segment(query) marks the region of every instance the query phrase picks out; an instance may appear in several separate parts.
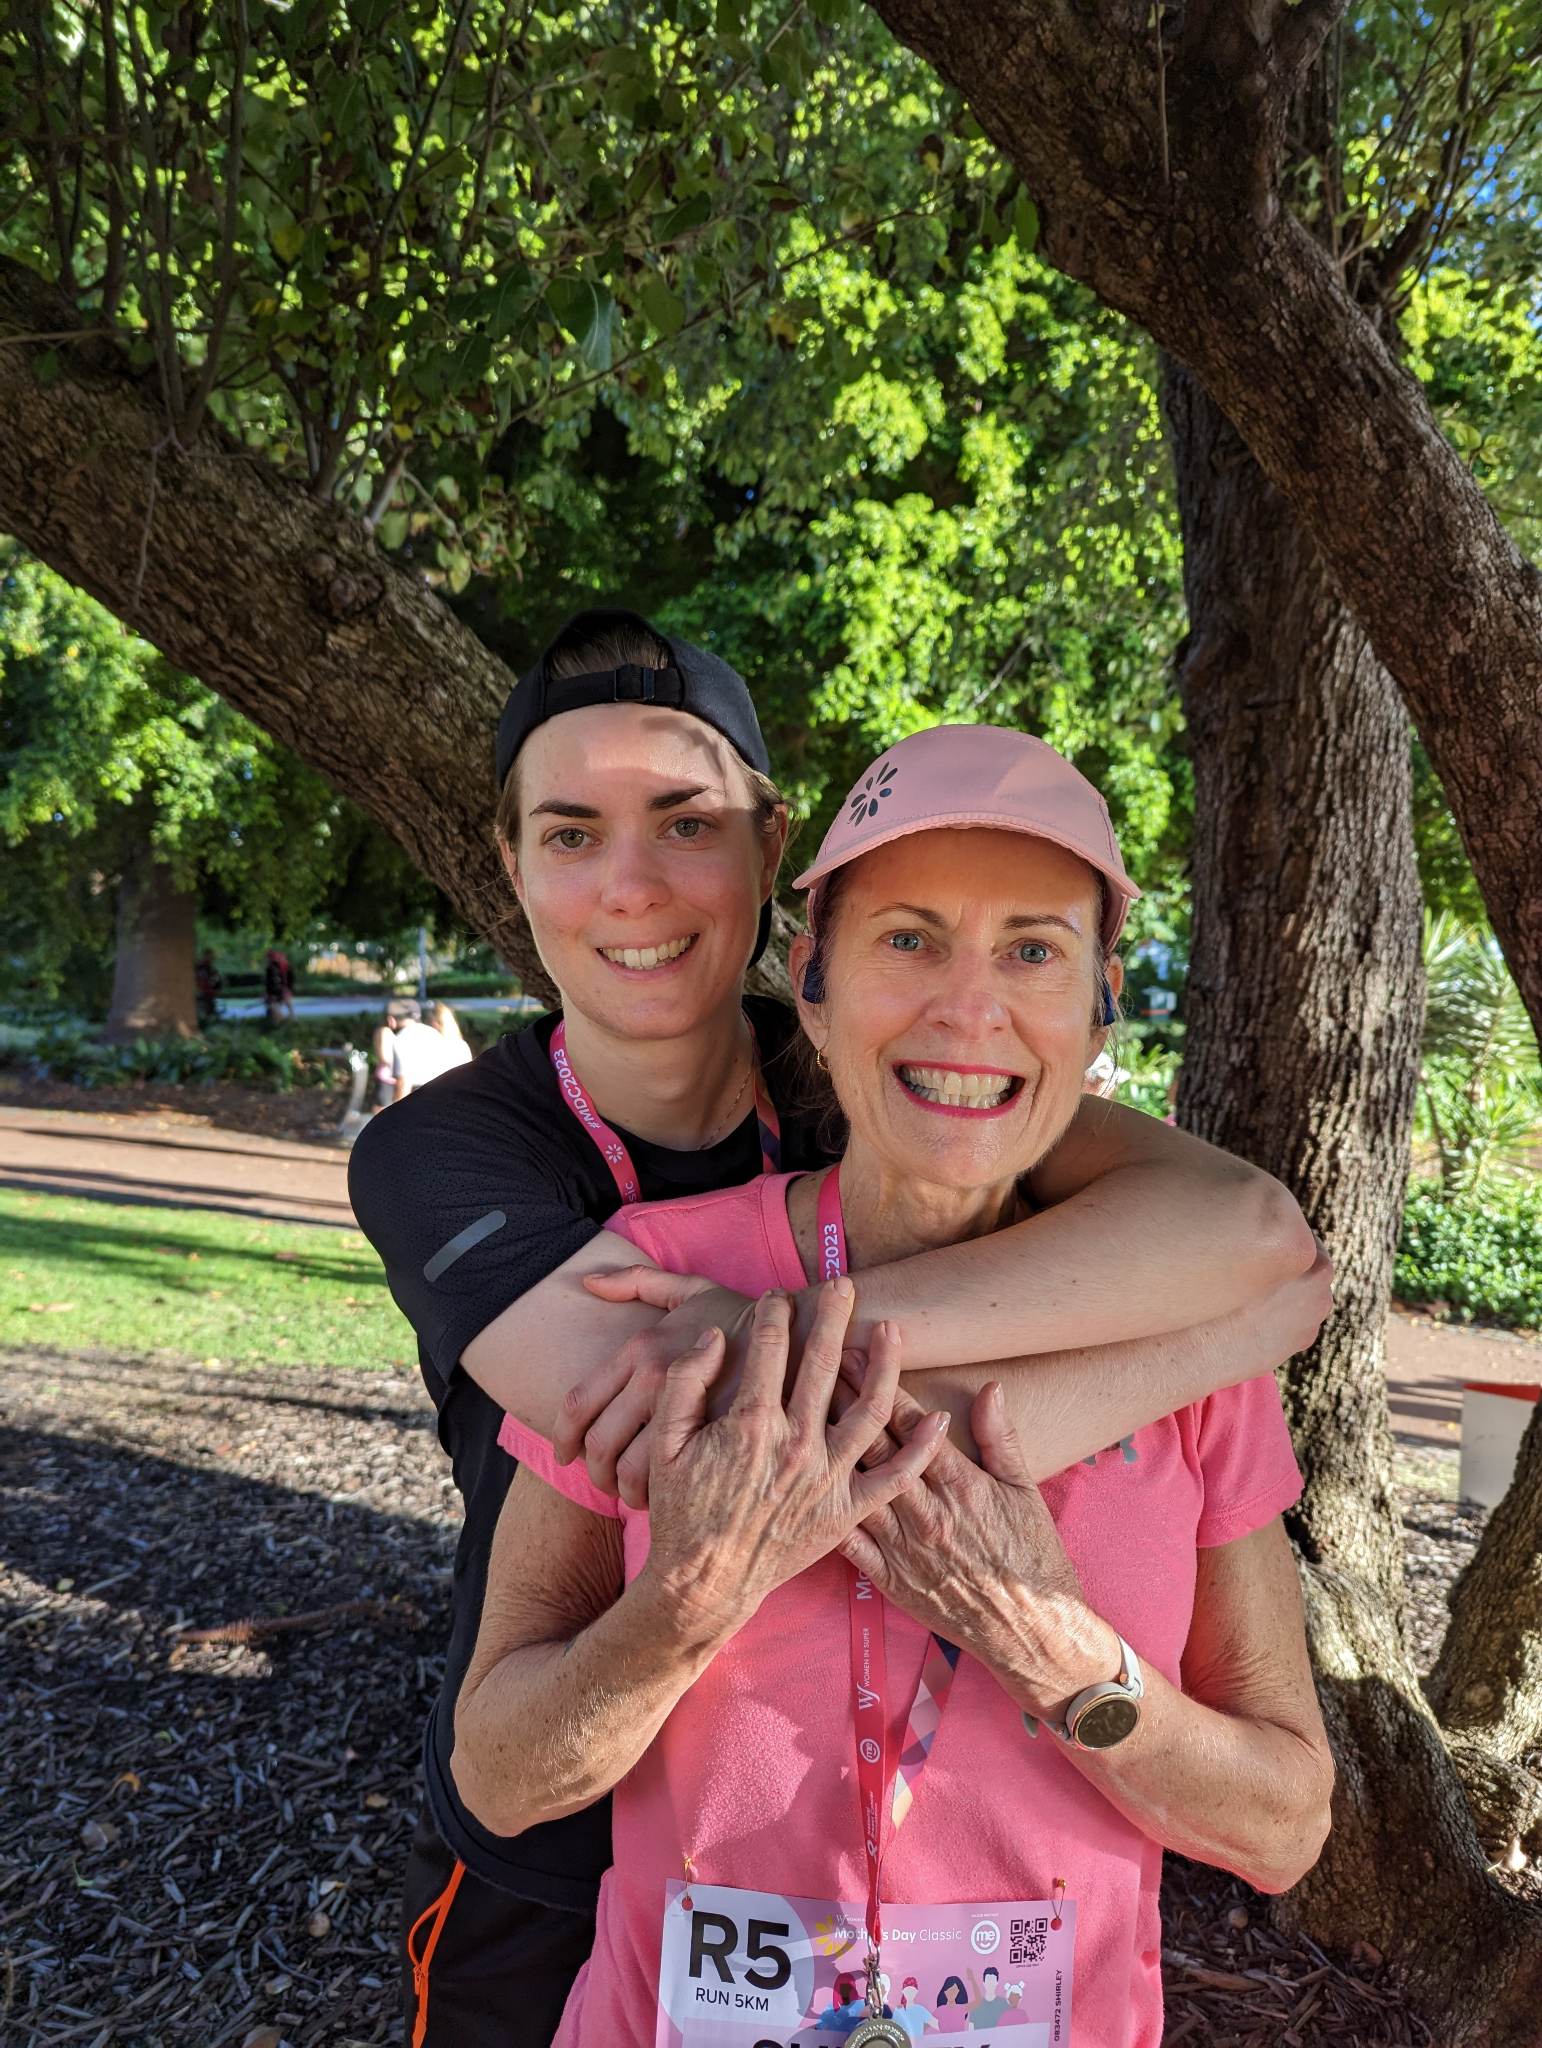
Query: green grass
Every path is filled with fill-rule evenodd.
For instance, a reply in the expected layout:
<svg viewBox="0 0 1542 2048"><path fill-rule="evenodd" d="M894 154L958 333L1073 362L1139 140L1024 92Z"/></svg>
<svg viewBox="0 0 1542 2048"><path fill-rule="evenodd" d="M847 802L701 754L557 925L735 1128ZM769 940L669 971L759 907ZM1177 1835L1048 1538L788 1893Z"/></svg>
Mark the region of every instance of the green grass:
<svg viewBox="0 0 1542 2048"><path fill-rule="evenodd" d="M414 1355L410 1330L391 1300L379 1261L358 1231L271 1222L217 1212L133 1206L0 1189L0 1344L68 1349L103 1348L165 1358L186 1357L244 1366L271 1364L372 1368L408 1364Z"/></svg>

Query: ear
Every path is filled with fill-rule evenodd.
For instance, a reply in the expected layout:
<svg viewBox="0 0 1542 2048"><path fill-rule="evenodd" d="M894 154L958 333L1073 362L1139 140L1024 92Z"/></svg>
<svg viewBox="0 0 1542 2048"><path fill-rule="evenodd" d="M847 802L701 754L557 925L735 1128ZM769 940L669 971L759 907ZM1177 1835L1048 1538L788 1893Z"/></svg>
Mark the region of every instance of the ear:
<svg viewBox="0 0 1542 2048"><path fill-rule="evenodd" d="M1113 999L1117 1004L1124 983L1123 961L1115 954L1111 954L1103 961L1102 974ZM1086 1066L1090 1068L1107 1045L1111 1027L1097 1023L1089 1033Z"/></svg>
<svg viewBox="0 0 1542 2048"><path fill-rule="evenodd" d="M788 970L800 1023L806 1035L817 1050L822 1050L828 1036L823 1005L808 1002L803 995L803 983L808 964L813 952L813 939L805 932L793 940L788 951Z"/></svg>
<svg viewBox="0 0 1542 2048"><path fill-rule="evenodd" d="M513 846L500 835L497 842L501 860L522 910L526 907L519 868L517 852Z"/></svg>
<svg viewBox="0 0 1542 2048"><path fill-rule="evenodd" d="M762 834L761 902L765 902L772 893L781 864L790 826L790 818L787 806L778 805L772 826Z"/></svg>

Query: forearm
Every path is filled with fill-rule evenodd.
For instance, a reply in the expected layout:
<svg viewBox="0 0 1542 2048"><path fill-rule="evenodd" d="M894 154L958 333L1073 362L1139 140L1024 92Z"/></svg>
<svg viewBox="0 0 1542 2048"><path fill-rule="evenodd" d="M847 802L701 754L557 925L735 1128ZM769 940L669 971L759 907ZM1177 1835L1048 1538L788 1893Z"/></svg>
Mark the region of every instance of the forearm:
<svg viewBox="0 0 1542 2048"><path fill-rule="evenodd" d="M1078 1750L1041 1725L1036 1739L1089 1781L1133 1825L1166 1849L1231 1870L1261 1892L1286 1891L1316 1862L1328 1830L1331 1773L1322 1755L1292 1728L1219 1710L1187 1695L1146 1665L1140 1723L1127 1740L1106 1751ZM1021 1630L1018 1658L992 1667L1014 1703L1034 1718L1059 1709L1085 1685L1110 1676L1120 1660L1112 1629L1078 1601L1066 1600L1057 1616L1041 1613Z"/></svg>
<svg viewBox="0 0 1542 2048"><path fill-rule="evenodd" d="M1331 1305L1328 1269L1325 1261L1310 1274L1291 1279L1262 1301L1217 1320L1150 1339L906 1375L907 1390L926 1408L946 1407L953 1417L952 1440L973 1455L968 1415L975 1395L993 1378L1000 1378L1008 1412L1032 1478L1038 1483L1155 1421L1213 1393L1273 1369L1312 1343Z"/></svg>
<svg viewBox="0 0 1542 2048"><path fill-rule="evenodd" d="M859 1345L877 1321L898 1323L909 1370L1063 1351L1159 1335L1227 1315L1313 1265L1317 1248L1294 1200L1278 1182L1238 1159L1114 1105L1097 1105L1098 1116L1119 1120L1109 1127L1120 1134L1120 1164L1098 1165L1085 1144L1071 1149L1091 1178L1026 1221L983 1238L859 1272L852 1341ZM1045 1180L1048 1198L1058 1198L1069 1168Z"/></svg>
<svg viewBox="0 0 1542 2048"><path fill-rule="evenodd" d="M616 1303L597 1299L584 1289L584 1275L646 1264L638 1250L614 1232L599 1230L577 1253L514 1301L464 1348L461 1363L477 1384L516 1419L550 1440L557 1435L566 1396L584 1376L608 1365L632 1337L657 1327L662 1312L642 1302Z"/></svg>
<svg viewBox="0 0 1542 2048"><path fill-rule="evenodd" d="M466 1807L489 1832L507 1837L581 1809L608 1793L642 1757L674 1706L722 1646L723 1635L693 1628L681 1602L666 1598L645 1571L604 1614L567 1640L530 1643L510 1650L480 1673L474 1660L456 1707L452 1775Z"/></svg>

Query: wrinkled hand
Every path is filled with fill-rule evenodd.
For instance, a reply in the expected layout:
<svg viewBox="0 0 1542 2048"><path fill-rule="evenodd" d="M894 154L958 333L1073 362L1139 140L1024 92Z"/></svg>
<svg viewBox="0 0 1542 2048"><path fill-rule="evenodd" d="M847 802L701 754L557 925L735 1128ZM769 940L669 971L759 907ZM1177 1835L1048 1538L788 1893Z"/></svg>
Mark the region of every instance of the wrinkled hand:
<svg viewBox="0 0 1542 2048"><path fill-rule="evenodd" d="M708 1420L708 1391L719 1369L721 1333L711 1332L670 1367L655 1418L649 1481L651 1544L646 1571L661 1582L667 1597L713 1634L742 1626L771 1591L846 1543L863 1518L878 1515L918 1483L942 1445L947 1422L909 1402L903 1423L891 1416L899 1375L899 1335L889 1324L875 1332L864 1382L841 1416L831 1414L841 1363L841 1343L855 1300L849 1281L821 1288L812 1328L784 1407L792 1307L784 1294L769 1294L757 1305L743 1378L725 1416ZM863 1455L893 1421L890 1453L872 1471L859 1468Z"/></svg>
<svg viewBox="0 0 1542 2048"><path fill-rule="evenodd" d="M668 1273L649 1265L585 1275L584 1286L593 1295L612 1302L642 1302L666 1311L657 1325L628 1339L607 1363L584 1376L566 1393L552 1440L559 1460L565 1463L582 1456L591 1484L639 1509L648 1505L648 1473L653 1440L651 1422L670 1366L694 1347L705 1332L715 1329L726 1334L725 1354L730 1365L744 1353L755 1304L734 1291L697 1276Z"/></svg>
<svg viewBox="0 0 1542 2048"><path fill-rule="evenodd" d="M1087 1679L1076 1674L1112 1640L1112 1631L1085 1607L1078 1577L1022 1453L995 1381L976 1395L969 1422L982 1460L978 1465L946 1442L931 1460L922 1481L869 1515L841 1546L844 1554L882 1593L915 1620L974 1655L1022 1697L1025 1685L1035 1713L1050 1713ZM902 1390L896 1391L887 1440L876 1451L881 1472L899 1436L913 1430L924 1411Z"/></svg>

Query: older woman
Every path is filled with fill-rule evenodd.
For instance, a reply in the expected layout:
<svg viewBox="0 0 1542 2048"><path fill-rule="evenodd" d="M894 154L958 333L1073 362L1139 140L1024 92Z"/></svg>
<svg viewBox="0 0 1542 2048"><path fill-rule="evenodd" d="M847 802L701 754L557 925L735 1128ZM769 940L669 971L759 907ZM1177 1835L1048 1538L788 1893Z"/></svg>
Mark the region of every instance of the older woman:
<svg viewBox="0 0 1542 2048"><path fill-rule="evenodd" d="M848 1271L1007 1228L1022 1215L1022 1178L1066 1130L1111 1017L1128 883L1099 795L1036 740L986 728L940 728L897 745L859 781L810 870L810 931L791 961L803 1023L850 1128L839 1167L621 1212L611 1223L659 1264L763 1296L752 1354L727 1414L709 1421L706 1401L722 1348L711 1333L670 1371L652 1446L646 1515L603 1496L512 1419L503 1440L522 1460L496 1538L480 1635L457 1709L453 1771L463 1798L487 1828L511 1836L615 1789L615 1864L603 1886L595 1950L569 2001L558 2043L764 2048L793 2040L904 2043L910 2030L883 2007L880 1967L913 1960L979 1987L967 2014L937 2009L938 2044L980 2038L1010 1978L1032 2040L1088 2048L1154 2048L1161 2031L1157 1890L1163 1846L1235 1869L1261 1889L1284 1890L1314 1861L1326 1831L1331 1768L1312 1688L1291 1558L1278 1518L1300 1485L1272 1379L1218 1393L1035 1487L992 1384L974 1404L977 1467L898 1388L898 1341L885 1322L843 1398L841 1342L853 1297ZM786 1400L787 1292L824 1278L816 1326ZM866 2013L849 2027L834 1992L847 1976L867 1985Z"/></svg>

